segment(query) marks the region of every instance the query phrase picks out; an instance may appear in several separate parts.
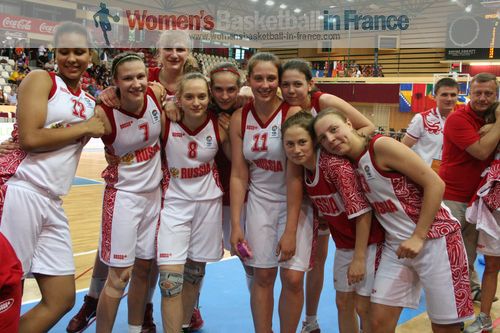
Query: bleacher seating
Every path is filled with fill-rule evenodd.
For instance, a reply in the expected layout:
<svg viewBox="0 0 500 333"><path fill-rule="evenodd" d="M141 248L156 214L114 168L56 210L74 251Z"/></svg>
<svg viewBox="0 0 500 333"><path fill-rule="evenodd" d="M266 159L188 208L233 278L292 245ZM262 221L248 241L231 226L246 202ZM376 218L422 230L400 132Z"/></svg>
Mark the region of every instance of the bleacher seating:
<svg viewBox="0 0 500 333"><path fill-rule="evenodd" d="M198 61L201 66L203 75L208 76L211 69L216 65L220 63L229 62L235 64L238 68L240 67L237 61L234 59L220 56L211 54L197 53L196 52L192 54ZM240 69L240 74L244 82L245 79L245 74Z"/></svg>

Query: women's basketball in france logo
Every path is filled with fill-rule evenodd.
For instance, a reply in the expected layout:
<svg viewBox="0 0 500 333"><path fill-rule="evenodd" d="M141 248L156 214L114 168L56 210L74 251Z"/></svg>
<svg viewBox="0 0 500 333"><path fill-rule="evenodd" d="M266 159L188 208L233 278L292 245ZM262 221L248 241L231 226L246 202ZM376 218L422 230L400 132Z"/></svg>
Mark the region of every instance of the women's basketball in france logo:
<svg viewBox="0 0 500 333"><path fill-rule="evenodd" d="M93 17L96 28L100 27L107 46L110 46L109 38L108 37L107 32L113 30L109 19L110 18L115 22L119 22L120 18L119 14L111 15L109 10L106 6L106 4L101 2L100 5L100 9L95 13Z"/></svg>

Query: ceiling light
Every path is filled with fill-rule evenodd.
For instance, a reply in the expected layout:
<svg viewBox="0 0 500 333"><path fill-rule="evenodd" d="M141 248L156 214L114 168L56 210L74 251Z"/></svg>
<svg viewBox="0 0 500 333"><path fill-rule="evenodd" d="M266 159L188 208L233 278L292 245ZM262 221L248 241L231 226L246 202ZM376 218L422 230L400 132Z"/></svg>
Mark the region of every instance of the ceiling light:
<svg viewBox="0 0 500 333"><path fill-rule="evenodd" d="M268 6L273 6L274 5L274 1L270 0L269 0L264 3Z"/></svg>
<svg viewBox="0 0 500 333"><path fill-rule="evenodd" d="M465 12L470 13L472 9L472 4L470 4L465 7Z"/></svg>
<svg viewBox="0 0 500 333"><path fill-rule="evenodd" d="M287 5L285 4L281 4L280 7L282 9L286 9L287 7Z"/></svg>
<svg viewBox="0 0 500 333"><path fill-rule="evenodd" d="M294 13L298 13L297 14L301 12L301 9L299 8L295 8L294 11Z"/></svg>

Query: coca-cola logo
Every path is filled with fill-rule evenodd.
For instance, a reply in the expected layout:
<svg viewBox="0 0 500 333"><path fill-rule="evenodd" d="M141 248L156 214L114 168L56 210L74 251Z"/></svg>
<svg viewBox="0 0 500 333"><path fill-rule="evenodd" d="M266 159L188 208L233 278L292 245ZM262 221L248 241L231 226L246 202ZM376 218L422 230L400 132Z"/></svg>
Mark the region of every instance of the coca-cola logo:
<svg viewBox="0 0 500 333"><path fill-rule="evenodd" d="M41 23L40 27L39 28L40 32L49 33L53 33L55 29L56 26L54 25L50 25L45 23Z"/></svg>
<svg viewBox="0 0 500 333"><path fill-rule="evenodd" d="M31 30L31 25L32 21L27 19L12 19L9 17L7 17L2 21L2 25L6 28L10 28L22 30L27 30L27 31Z"/></svg>

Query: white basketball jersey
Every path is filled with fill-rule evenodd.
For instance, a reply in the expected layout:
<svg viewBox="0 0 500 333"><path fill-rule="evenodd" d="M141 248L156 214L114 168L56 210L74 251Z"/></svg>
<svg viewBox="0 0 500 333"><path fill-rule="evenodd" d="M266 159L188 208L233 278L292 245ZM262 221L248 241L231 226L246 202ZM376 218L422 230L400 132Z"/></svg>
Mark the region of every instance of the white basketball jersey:
<svg viewBox="0 0 500 333"><path fill-rule="evenodd" d="M434 159L441 160L443 141L443 129L445 120L439 112L439 110L435 108L416 114L411 121L406 132L409 136L417 141L415 145L411 148L430 166Z"/></svg>
<svg viewBox="0 0 500 333"><path fill-rule="evenodd" d="M12 178L28 182L48 191L51 195L58 196L66 195L69 191L73 180L83 147L88 142L89 138L82 138L61 148L47 152L36 152L27 153L25 157L21 162ZM47 106L47 115L44 128L54 128L69 127L77 123L88 120L94 115L95 100L80 88L77 92L72 92L62 79L54 73L49 73L53 83Z"/></svg>
<svg viewBox="0 0 500 333"><path fill-rule="evenodd" d="M358 172L363 189L367 198L371 204L378 220L386 231L386 239L389 243L400 242L407 239L412 235L419 217L423 199L423 192L420 186L407 177L397 172L388 172L380 170L374 162L373 158L373 146L375 141L381 137L380 135L374 136L369 144L369 148L360 158L358 162ZM460 229L460 224L452 215L448 208L442 203L427 234L427 238L438 238L444 236Z"/></svg>
<svg viewBox="0 0 500 333"><path fill-rule="evenodd" d="M254 108L253 102L249 102L242 110L242 120L243 154L249 165L249 190L262 198L272 201L286 201L286 182L285 177L286 157L282 143L281 126L285 119L289 106L287 103L282 103L267 122L265 125L260 121Z"/></svg>
<svg viewBox="0 0 500 333"><path fill-rule="evenodd" d="M167 166L166 170L164 196L165 199L173 198L196 201L217 199L223 195L223 194L216 165L214 159L218 151L220 142L217 121L214 117L208 116L206 122L197 129L192 131L180 122L176 123L167 120L167 126L164 146Z"/></svg>
<svg viewBox="0 0 500 333"><path fill-rule="evenodd" d="M160 184L162 176L161 167L161 149L160 145L161 125L161 108L152 90L148 87L147 91L144 95L144 103L143 108L139 114L135 114L119 109L102 106L112 126L112 133L102 137L107 152L120 158L120 163L116 165L111 165L106 168L102 175L108 185L120 190L137 193L150 192L156 189Z"/></svg>

